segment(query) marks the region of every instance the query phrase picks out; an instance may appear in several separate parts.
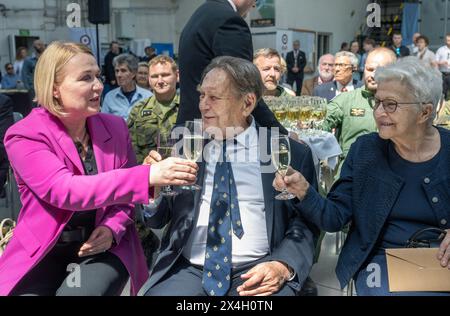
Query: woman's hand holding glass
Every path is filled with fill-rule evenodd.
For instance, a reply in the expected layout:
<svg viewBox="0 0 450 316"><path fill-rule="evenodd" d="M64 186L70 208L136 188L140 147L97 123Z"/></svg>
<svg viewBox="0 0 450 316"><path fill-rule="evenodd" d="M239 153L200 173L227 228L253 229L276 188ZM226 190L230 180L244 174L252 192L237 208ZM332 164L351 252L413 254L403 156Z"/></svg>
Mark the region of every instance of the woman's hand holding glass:
<svg viewBox="0 0 450 316"><path fill-rule="evenodd" d="M151 151L144 161L144 164L151 164L151 169L149 177L149 182L151 186L183 185L190 185L195 183L198 169L197 163L181 158L171 157L163 160L160 154L156 151Z"/></svg>
<svg viewBox="0 0 450 316"><path fill-rule="evenodd" d="M273 186L276 190L281 192L285 190L290 193L295 195L299 200L303 200L308 190L310 185L308 181L304 177L301 173L295 170L291 167L289 167L285 176L277 172L273 182Z"/></svg>

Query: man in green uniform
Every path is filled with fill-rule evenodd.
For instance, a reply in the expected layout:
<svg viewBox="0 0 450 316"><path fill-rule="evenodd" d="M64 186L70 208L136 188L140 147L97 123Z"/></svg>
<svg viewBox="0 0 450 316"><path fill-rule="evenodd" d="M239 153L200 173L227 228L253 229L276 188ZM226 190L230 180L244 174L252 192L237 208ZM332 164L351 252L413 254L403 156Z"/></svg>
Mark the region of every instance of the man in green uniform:
<svg viewBox="0 0 450 316"><path fill-rule="evenodd" d="M178 67L172 58L164 55L160 55L152 59L149 63L149 83L154 95L136 104L131 111L128 120L128 127L130 132L132 143L134 149L139 163L143 162L145 158L151 150L156 150L158 133L162 135L169 135L170 132L176 121L179 105L179 95L177 94L176 85L179 78Z"/></svg>
<svg viewBox="0 0 450 316"><path fill-rule="evenodd" d="M322 130L331 131L336 128L336 136L343 152L338 169L337 176L339 176L342 164L353 142L361 135L377 131L375 122L373 116L373 111L371 105L377 88L377 84L374 79L376 68L386 66L395 62L396 58L395 54L389 48L379 47L370 52L367 58L364 73L365 86L356 89L352 91L343 93L336 97L327 106L327 112L325 120L322 126Z"/></svg>

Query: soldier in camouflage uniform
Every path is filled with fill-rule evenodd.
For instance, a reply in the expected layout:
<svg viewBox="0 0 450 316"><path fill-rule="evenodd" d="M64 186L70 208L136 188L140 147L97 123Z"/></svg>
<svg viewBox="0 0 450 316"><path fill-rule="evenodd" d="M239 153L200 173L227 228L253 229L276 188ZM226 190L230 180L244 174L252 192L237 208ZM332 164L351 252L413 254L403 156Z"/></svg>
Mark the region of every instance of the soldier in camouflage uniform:
<svg viewBox="0 0 450 316"><path fill-rule="evenodd" d="M178 81L178 69L176 63L168 56L161 55L152 59L149 64L149 78L150 86L155 95L136 104L131 111L128 120L128 127L130 132L132 143L134 149L139 163L143 162L145 158L151 150L156 150L157 144L156 145L158 131L163 134L169 134L176 121L179 105L179 96L176 90L176 85Z"/></svg>
<svg viewBox="0 0 450 316"><path fill-rule="evenodd" d="M156 150L157 146L156 141L158 132L169 134L176 121L179 105L179 96L176 90L176 85L178 81L178 68L173 59L167 56L160 55L152 59L149 63L149 83L154 95L136 104L131 111L127 120L133 147L139 163L143 163L145 158L151 150ZM156 252L159 246L159 242L158 238L152 231L139 221L136 225L147 260L149 268L156 258Z"/></svg>
<svg viewBox="0 0 450 316"><path fill-rule="evenodd" d="M296 95L294 91L278 84L280 80L282 75L286 72L287 68L286 63L277 50L270 48L263 48L255 51L253 58L253 62L257 67L260 71L262 80L265 86L264 96L273 96L277 97L294 96Z"/></svg>

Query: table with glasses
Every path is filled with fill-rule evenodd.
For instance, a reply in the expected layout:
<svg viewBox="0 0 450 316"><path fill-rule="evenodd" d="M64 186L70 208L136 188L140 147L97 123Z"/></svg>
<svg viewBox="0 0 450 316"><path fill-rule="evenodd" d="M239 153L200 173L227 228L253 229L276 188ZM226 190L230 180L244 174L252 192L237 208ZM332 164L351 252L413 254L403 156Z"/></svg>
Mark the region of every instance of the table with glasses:
<svg viewBox="0 0 450 316"><path fill-rule="evenodd" d="M331 133L321 130L321 125L326 115L327 100L325 98L306 96L300 96L298 97L265 97L264 99L279 121L284 126L291 132L298 136L298 140L308 145L311 150L319 182L323 185L324 189L328 191L333 181L335 171L339 161L339 156L343 153L335 136Z"/></svg>

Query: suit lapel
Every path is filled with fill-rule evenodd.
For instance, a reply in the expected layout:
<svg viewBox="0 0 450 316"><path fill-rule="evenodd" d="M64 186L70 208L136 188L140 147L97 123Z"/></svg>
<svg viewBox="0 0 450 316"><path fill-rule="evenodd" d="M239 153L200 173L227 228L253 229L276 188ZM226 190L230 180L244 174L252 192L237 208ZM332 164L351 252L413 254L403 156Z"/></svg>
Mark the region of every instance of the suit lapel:
<svg viewBox="0 0 450 316"><path fill-rule="evenodd" d="M77 150L73 141L69 135L66 128L60 120L59 118L50 113L45 109L43 113L45 119L48 123L49 128L55 136L55 138L66 157L70 161L74 168L73 172L77 174L84 174L84 169L80 158Z"/></svg>

